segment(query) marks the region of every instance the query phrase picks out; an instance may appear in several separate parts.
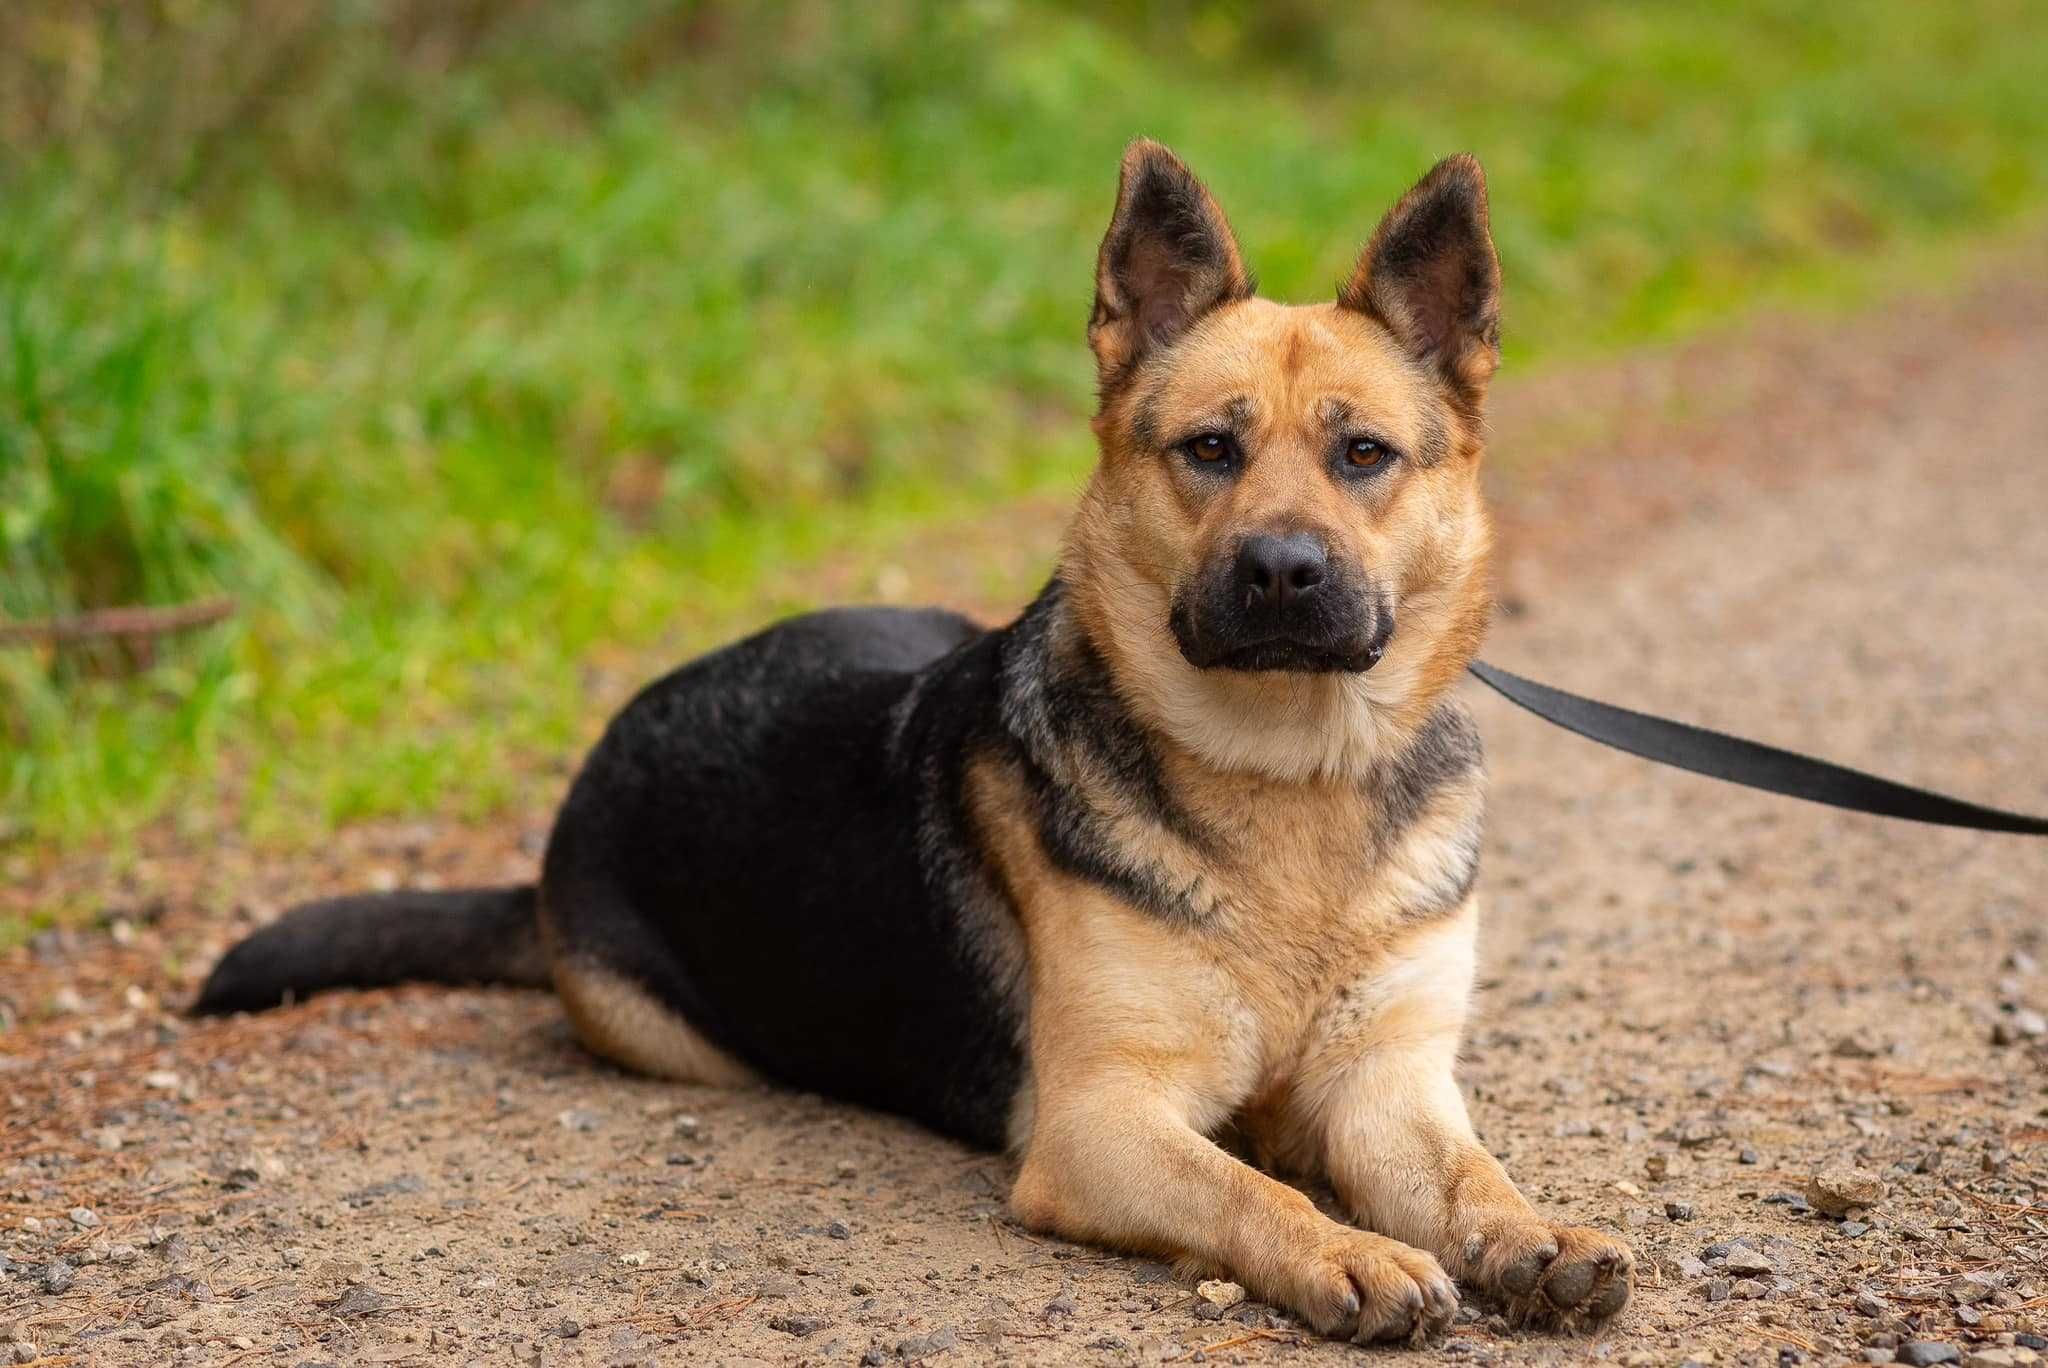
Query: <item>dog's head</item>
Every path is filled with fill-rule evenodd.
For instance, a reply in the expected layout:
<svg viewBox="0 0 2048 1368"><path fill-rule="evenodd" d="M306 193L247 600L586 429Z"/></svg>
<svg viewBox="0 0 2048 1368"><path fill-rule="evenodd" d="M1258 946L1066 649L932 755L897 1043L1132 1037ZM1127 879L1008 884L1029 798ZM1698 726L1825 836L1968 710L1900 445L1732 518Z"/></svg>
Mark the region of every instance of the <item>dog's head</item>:
<svg viewBox="0 0 2048 1368"><path fill-rule="evenodd" d="M1259 298L1226 219L1203 185L1165 147L1141 141L1125 154L1116 210L1100 251L1090 339L1103 397L1096 423L1102 458L1069 547L1065 575L1141 706L1211 759L1287 775L1348 769L1416 722L1471 657L1486 615L1487 521L1478 486L1483 396L1498 359L1499 278L1481 169L1469 156L1443 161L1388 212L1333 302L1291 308Z"/></svg>

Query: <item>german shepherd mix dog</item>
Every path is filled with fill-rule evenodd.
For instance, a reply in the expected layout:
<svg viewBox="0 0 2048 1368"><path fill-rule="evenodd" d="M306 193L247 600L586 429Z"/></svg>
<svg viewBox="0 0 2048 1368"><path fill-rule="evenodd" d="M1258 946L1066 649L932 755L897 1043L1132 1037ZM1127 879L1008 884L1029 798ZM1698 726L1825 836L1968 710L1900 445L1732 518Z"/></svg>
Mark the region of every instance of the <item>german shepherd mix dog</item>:
<svg viewBox="0 0 2048 1368"><path fill-rule="evenodd" d="M1131 146L1098 262L1089 340L1100 371L1099 460L1051 582L1015 622L992 631L941 610L839 609L796 618L686 665L642 692L608 727L558 814L538 887L347 898L304 906L235 947L205 984L198 1011L257 1009L328 987L416 980L552 984L588 1048L631 1069L701 1084L772 1080L887 1109L1019 1159L1011 1205L1027 1226L1227 1275L1327 1334L1364 1341L1421 1339L1450 1322L1460 1282L1526 1320L1586 1326L1622 1309L1632 1285L1627 1246L1536 1212L1474 1135L1453 1073L1474 974L1483 772L1478 736L1450 689L1474 655L1490 612L1489 524L1479 488L1483 399L1498 356L1499 277L1480 166L1446 159L1392 208L1332 303L1290 308L1259 298L1225 218L1202 184L1163 146ZM1327 1178L1351 1225L1264 1170Z"/></svg>

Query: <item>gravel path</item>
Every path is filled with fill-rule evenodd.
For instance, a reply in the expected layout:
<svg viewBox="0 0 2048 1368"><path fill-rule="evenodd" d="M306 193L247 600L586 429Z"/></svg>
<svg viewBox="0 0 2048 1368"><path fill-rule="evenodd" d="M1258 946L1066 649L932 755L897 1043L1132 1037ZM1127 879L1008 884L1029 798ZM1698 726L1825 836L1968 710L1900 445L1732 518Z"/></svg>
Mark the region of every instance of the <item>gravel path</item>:
<svg viewBox="0 0 2048 1368"><path fill-rule="evenodd" d="M525 876L561 776L547 775L522 822L381 824L285 862L234 845L182 852L170 836L131 862L19 866L7 906L80 903L100 915L1 960L0 1252L0 1354L93 1364L519 1363L1339 1363L1363 1352L1312 1342L1265 1307L1206 1305L1161 1267L1028 1237L1004 1221L1005 1165L893 1121L799 1095L722 1093L625 1078L580 1054L545 995L424 990L335 996L261 1018L193 1025L169 1011L237 928L295 898L367 883ZM1633 1240L1644 1275L1633 1307L1596 1341L1518 1334L1476 1306L1431 1356L1485 1363L1858 1362L2030 1363L2048 1312L2048 844L1883 824L1731 789L1601 751L1477 697L1495 771L1485 981L1465 1079L1480 1130L1536 1201ZM1830 326L1795 325L1507 388L1495 448L1526 457L1502 490L1512 552L1491 660L1560 684L1822 753L2003 805L2047 810L2048 290L2007 288ZM960 577L947 556L989 542L972 529L936 534L910 562L913 593ZM1058 514L1040 506L989 525L1024 566L1042 565Z"/></svg>

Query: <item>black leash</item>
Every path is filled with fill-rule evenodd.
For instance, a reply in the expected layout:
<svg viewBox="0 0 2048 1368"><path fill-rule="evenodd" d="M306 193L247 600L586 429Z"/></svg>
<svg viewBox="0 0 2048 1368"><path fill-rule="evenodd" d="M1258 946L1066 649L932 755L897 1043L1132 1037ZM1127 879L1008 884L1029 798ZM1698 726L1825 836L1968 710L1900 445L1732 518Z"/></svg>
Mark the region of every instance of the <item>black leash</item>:
<svg viewBox="0 0 2048 1368"><path fill-rule="evenodd" d="M1520 707L1577 735L1649 760L1741 785L1853 811L1932 824L2004 833L2048 836L2048 819L2001 810L1920 789L1768 745L1583 698L1477 661L1468 668L1478 679Z"/></svg>

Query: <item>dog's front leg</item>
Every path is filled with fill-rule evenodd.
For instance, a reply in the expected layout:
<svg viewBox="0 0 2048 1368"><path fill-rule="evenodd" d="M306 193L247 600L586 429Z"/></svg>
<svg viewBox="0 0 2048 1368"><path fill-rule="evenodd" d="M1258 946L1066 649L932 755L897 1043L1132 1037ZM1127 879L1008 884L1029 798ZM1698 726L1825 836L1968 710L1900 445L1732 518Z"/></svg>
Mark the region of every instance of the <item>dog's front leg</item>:
<svg viewBox="0 0 2048 1368"><path fill-rule="evenodd" d="M1039 1077L1039 1108L1011 1201L1016 1215L1027 1225L1070 1238L1158 1256L1237 1279L1256 1297L1294 1311L1321 1333L1369 1341L1421 1339L1447 1325L1457 1305L1454 1287L1433 1256L1389 1238L1355 1229L1327 1218L1299 1191L1240 1162L1193 1129L1153 1075L1105 1070L1088 1079Z"/></svg>
<svg viewBox="0 0 2048 1368"><path fill-rule="evenodd" d="M1052 866L1037 825L1025 819L1038 805L1015 775L991 769L976 774L976 812L1029 941L1029 1077L1012 1124L1022 1163L1012 1191L1012 1209L1023 1224L1061 1236L1155 1256L1241 1282L1254 1296L1293 1311L1321 1332L1365 1341L1422 1337L1447 1324L1456 1309L1456 1289L1433 1255L1325 1217L1304 1194L1229 1155L1206 1136L1242 1105L1260 1070L1257 1022L1216 948L1196 932L1129 904L1098 882Z"/></svg>
<svg viewBox="0 0 2048 1368"><path fill-rule="evenodd" d="M1325 1031L1321 1128L1329 1176L1340 1197L1360 1224L1431 1250L1466 1286L1502 1301L1519 1321L1566 1325L1601 1322L1621 1309L1630 1295L1632 1254L1625 1244L1599 1231L1549 1222L1533 1209L1475 1135L1453 1073L1472 975L1476 909L1470 901L1448 921L1418 934L1351 995Z"/></svg>

